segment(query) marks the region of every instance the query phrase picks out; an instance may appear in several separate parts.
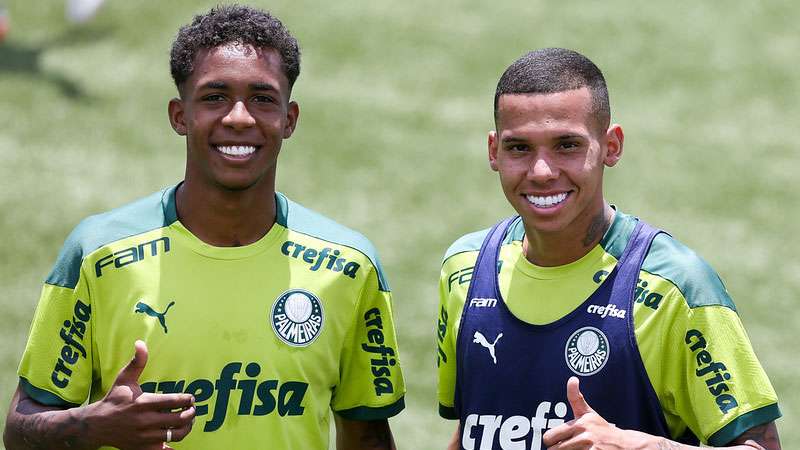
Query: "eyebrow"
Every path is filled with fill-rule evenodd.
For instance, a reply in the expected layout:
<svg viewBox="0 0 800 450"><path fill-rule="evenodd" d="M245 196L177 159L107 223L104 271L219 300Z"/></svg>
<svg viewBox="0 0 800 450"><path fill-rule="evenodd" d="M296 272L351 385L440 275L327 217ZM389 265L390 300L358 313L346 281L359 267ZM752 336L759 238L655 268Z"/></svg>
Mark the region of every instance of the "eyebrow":
<svg viewBox="0 0 800 450"><path fill-rule="evenodd" d="M560 141L572 139L585 139L585 136L578 134L563 134L553 138L553 141ZM524 138L513 136L511 136L506 138L502 138L501 141L503 143L526 143L528 140Z"/></svg>
<svg viewBox="0 0 800 450"><path fill-rule="evenodd" d="M270 84L265 82L256 82L248 84L251 90L262 91L277 91L277 88ZM203 84L202 88L208 89L221 90L228 88L228 86L225 82L219 81L210 81L204 84Z"/></svg>

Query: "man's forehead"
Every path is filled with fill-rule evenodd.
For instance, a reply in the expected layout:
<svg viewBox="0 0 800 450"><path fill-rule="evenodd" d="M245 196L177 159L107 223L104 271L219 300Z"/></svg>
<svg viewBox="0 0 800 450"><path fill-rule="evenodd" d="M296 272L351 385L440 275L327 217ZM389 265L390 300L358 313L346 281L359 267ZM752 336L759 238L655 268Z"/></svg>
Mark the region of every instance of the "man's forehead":
<svg viewBox="0 0 800 450"><path fill-rule="evenodd" d="M539 93L505 94L499 97L498 102L497 121L498 131L503 128L545 129L566 127L570 128L581 127L591 122L592 100L590 91L586 88L572 90L553 93Z"/></svg>

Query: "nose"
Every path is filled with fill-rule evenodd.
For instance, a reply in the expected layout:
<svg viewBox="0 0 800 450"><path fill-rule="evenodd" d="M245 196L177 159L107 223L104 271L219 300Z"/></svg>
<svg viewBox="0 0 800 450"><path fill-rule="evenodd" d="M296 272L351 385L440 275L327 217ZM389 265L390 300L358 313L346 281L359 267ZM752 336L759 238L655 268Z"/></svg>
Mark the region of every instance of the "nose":
<svg viewBox="0 0 800 450"><path fill-rule="evenodd" d="M528 173L528 178L537 183L544 183L556 179L558 176L558 170L554 165L551 160L545 157L537 155L531 163Z"/></svg>
<svg viewBox="0 0 800 450"><path fill-rule="evenodd" d="M223 117L222 122L223 125L231 127L235 129L243 129L251 127L255 125L255 120L249 112L243 101L237 101L228 113L228 114Z"/></svg>

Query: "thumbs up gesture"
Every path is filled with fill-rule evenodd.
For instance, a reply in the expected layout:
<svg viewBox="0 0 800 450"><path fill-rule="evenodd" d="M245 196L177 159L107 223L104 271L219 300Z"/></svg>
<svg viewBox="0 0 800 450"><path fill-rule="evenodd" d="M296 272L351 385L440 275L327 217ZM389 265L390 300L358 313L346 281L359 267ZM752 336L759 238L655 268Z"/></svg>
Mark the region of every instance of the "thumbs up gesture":
<svg viewBox="0 0 800 450"><path fill-rule="evenodd" d="M164 442L182 440L191 430L195 410L192 396L188 394L160 394L144 393L139 385L138 380L146 365L148 357L147 345L141 341L136 341L133 359L121 369L108 393L102 400L88 405L83 419L90 428L94 428L97 445L109 445L122 449L151 450L169 448Z"/></svg>
<svg viewBox="0 0 800 450"><path fill-rule="evenodd" d="M627 430L622 430L609 423L591 408L580 391L579 378L571 377L567 383L567 398L574 415L574 419L562 425L547 431L543 437L543 443L551 450L582 449L620 449L639 448L644 441L639 439L650 437L643 433Z"/></svg>

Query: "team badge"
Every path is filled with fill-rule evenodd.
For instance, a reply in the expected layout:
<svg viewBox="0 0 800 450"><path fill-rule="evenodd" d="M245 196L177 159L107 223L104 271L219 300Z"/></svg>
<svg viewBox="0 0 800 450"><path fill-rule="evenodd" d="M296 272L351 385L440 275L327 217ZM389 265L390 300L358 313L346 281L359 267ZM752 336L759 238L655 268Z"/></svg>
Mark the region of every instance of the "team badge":
<svg viewBox="0 0 800 450"><path fill-rule="evenodd" d="M292 289L280 295L273 304L270 317L273 330L280 339L289 345L299 347L308 346L317 338L321 331L323 324L323 310L321 302L313 293L300 289Z"/></svg>
<svg viewBox="0 0 800 450"><path fill-rule="evenodd" d="M565 357L568 367L576 374L582 376L587 376L592 375L600 371L606 363L609 357L609 349L608 340L605 334L600 330L594 327L585 327L577 330L568 338L565 348Z"/></svg>

